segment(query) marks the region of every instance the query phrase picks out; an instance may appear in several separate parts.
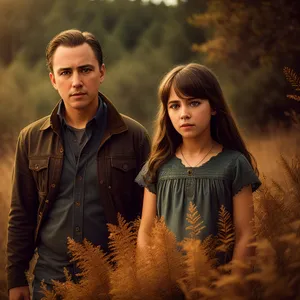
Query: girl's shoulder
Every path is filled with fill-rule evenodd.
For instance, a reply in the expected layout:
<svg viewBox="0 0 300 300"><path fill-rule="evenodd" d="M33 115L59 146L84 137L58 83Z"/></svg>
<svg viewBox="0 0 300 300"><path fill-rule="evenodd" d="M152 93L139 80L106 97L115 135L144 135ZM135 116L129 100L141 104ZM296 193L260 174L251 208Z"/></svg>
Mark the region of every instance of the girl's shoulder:
<svg viewBox="0 0 300 300"><path fill-rule="evenodd" d="M246 169L246 170L250 169L252 170L253 169L250 162L248 160L243 153L240 152L240 151L228 149L224 148L226 149L223 149L219 156L219 160L216 163L220 164L229 171L235 172L237 168Z"/></svg>

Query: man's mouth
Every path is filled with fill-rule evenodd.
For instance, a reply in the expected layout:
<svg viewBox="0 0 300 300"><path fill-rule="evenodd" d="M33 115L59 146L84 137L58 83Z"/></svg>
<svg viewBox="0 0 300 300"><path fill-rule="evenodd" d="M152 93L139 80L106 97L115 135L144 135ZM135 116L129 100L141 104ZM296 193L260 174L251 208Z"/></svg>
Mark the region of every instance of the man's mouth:
<svg viewBox="0 0 300 300"><path fill-rule="evenodd" d="M81 96L86 94L87 93L79 92L78 93L74 93L70 95L72 96Z"/></svg>

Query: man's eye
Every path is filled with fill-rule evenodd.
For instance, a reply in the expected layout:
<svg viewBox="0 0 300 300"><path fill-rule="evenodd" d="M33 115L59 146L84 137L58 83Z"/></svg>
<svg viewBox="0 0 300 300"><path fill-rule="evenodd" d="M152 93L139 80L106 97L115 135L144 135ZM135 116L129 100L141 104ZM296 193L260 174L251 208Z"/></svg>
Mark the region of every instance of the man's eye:
<svg viewBox="0 0 300 300"><path fill-rule="evenodd" d="M89 68L83 68L81 71L84 73L88 73L92 70Z"/></svg>
<svg viewBox="0 0 300 300"><path fill-rule="evenodd" d="M70 71L63 71L59 74L63 76L71 74L70 73Z"/></svg>

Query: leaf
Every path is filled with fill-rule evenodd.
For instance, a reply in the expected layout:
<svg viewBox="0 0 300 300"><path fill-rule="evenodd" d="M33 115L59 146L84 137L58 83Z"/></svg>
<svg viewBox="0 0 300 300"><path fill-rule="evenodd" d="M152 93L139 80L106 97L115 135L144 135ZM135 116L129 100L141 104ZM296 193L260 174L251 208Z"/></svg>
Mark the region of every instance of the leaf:
<svg viewBox="0 0 300 300"><path fill-rule="evenodd" d="M289 82L296 90L300 90L300 78L292 69L288 67L284 67L283 70L283 72L286 78Z"/></svg>
<svg viewBox="0 0 300 300"><path fill-rule="evenodd" d="M298 101L300 101L300 96L296 95L292 95L288 94L287 97L287 98L292 99Z"/></svg>
<svg viewBox="0 0 300 300"><path fill-rule="evenodd" d="M196 205L194 205L191 201L189 204L189 212L187 215L187 220L190 225L191 226L187 226L186 229L187 230L192 231L189 233L190 237L191 238L196 239L199 235L201 231L202 230L206 227L201 225L203 224L203 221L201 219L201 217L198 212L197 209Z"/></svg>
<svg viewBox="0 0 300 300"><path fill-rule="evenodd" d="M218 237L219 243L220 245L216 249L222 252L227 252L233 247L235 239L235 235L234 228L229 212L227 212L224 206L223 204L220 208L219 212L218 231Z"/></svg>

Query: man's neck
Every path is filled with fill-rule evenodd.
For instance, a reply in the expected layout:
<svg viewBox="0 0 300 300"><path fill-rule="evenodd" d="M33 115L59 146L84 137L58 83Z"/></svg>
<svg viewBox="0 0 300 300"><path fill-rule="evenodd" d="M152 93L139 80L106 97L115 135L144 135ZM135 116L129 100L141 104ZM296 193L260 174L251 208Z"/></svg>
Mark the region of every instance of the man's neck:
<svg viewBox="0 0 300 300"><path fill-rule="evenodd" d="M81 129L85 128L87 123L96 115L98 107L98 105L92 109L90 107L87 109L80 109L82 110L76 109L68 109L66 108L64 113L65 115L65 119L68 125L72 126L72 127L77 129Z"/></svg>

